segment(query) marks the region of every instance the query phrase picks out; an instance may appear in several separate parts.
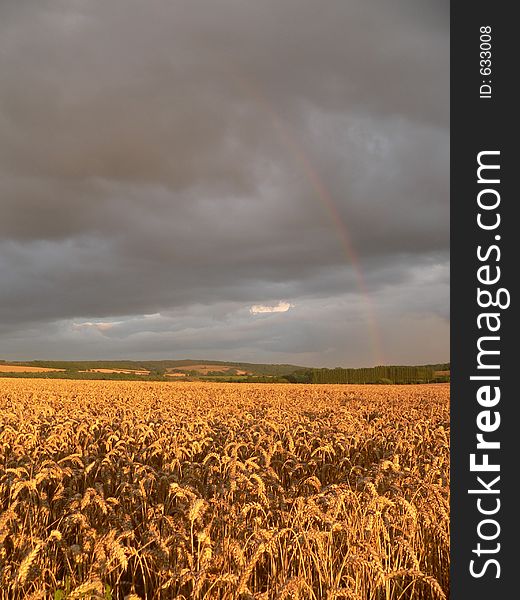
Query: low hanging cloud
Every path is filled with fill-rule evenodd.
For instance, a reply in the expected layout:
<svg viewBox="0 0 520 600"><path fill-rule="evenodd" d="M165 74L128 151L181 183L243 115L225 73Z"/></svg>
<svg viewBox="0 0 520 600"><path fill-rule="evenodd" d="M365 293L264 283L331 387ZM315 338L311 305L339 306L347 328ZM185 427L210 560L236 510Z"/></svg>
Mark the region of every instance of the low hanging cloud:
<svg viewBox="0 0 520 600"><path fill-rule="evenodd" d="M94 329L100 332L108 331L120 323L121 322L96 322L98 323L90 322L84 322L80 323L72 323L72 330L77 330Z"/></svg>
<svg viewBox="0 0 520 600"><path fill-rule="evenodd" d="M282 313L288 311L296 305L285 301L280 301L275 306L263 305L260 304L251 306L250 311L251 314L272 313Z"/></svg>

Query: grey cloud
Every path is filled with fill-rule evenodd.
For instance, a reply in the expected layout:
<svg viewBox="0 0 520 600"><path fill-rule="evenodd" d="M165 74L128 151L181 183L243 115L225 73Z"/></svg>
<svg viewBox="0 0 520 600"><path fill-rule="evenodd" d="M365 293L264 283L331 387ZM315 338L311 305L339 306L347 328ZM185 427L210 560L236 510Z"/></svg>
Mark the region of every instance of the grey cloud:
<svg viewBox="0 0 520 600"><path fill-rule="evenodd" d="M323 308L312 312L309 304L343 306L340 298L360 302L360 278L380 311L379 321L409 319L422 302L422 321L439 346L427 356L442 361L449 348L444 324L433 334L434 324L447 322L447 283L438 279L420 284L430 292L425 303L419 283L413 287L416 303L388 303L389 290L404 294L420 272L446 268L449 258L448 170L449 166L449 14L447 1L318 0L219 1L41 0L2 3L0 9L0 294L2 354L32 356L51 339L55 356L71 351L80 354L169 356L178 346L180 354L202 349L251 359L278 356L322 360L310 345L319 338L345 360L356 361L355 354L341 353L336 325L341 314ZM278 315L279 341L247 313L248 305L282 300L306 307ZM179 313L176 346L168 334L159 335L166 322L143 319L138 315ZM123 321L109 330L69 331L71 322ZM306 334L305 320L321 319L323 333ZM362 324L348 333L361 349L366 329ZM209 316L229 306L229 315L216 326ZM408 343L396 341L395 355L403 349Z"/></svg>
<svg viewBox="0 0 520 600"><path fill-rule="evenodd" d="M128 348L133 348L133 356L137 358L185 357L188 352L192 357L232 360L238 356L244 360L273 360L279 362L291 361L303 365L332 365L349 364L362 367L374 360L373 342L367 334L367 301L353 293L326 298L302 299L286 313L261 314L251 318L246 308L238 303L223 303L212 306L193 305L189 308L152 316L138 316L116 320L111 328L79 327L76 321L64 321L57 325L46 325L42 328L51 338L60 341L54 346L45 345L41 335L34 337L26 333L25 338L13 335L10 339L13 356L30 341L36 356L59 358L64 351L75 358L128 356ZM378 316L385 315L385 319L379 319L378 333L383 345L382 358L389 362L427 362L443 349L442 335L448 335L448 321L431 308L445 301L446 289L436 287L434 277L428 284L421 280L385 288L373 308Z"/></svg>

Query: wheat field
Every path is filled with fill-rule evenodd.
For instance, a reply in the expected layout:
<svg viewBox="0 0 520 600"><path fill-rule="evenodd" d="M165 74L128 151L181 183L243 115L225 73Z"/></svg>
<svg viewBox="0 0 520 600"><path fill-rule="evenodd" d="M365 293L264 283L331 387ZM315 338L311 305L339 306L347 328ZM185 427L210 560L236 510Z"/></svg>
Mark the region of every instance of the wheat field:
<svg viewBox="0 0 520 600"><path fill-rule="evenodd" d="M106 600L213 599L227 600L322 599L372 600L441 599L449 597L449 385L386 386L130 382L0 379L0 596L1 600L102 598Z"/></svg>

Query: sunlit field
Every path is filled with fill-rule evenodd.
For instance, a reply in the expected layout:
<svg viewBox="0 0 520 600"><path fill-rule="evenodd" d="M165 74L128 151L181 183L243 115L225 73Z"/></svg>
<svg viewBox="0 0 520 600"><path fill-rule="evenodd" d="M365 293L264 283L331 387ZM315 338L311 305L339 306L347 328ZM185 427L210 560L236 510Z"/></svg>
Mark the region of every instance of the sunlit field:
<svg viewBox="0 0 520 600"><path fill-rule="evenodd" d="M324 385L119 382L0 378L0 598L12 600L50 598L271 600L275 599L341 599L374 600L441 599L449 596L449 385Z"/></svg>

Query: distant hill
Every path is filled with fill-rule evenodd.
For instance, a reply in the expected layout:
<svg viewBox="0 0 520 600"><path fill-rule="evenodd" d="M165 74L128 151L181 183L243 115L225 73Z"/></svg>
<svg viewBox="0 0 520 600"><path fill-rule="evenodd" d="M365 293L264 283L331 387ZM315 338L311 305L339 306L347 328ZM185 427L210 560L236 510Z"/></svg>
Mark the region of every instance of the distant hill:
<svg viewBox="0 0 520 600"><path fill-rule="evenodd" d="M0 361L1 376L20 376L30 374L69 378L73 375L79 378L105 378L118 379L132 377L160 378L168 377L174 373L183 373L187 377L208 376L212 372L215 377L236 376L270 377L275 378L284 376L306 368L298 365L282 364L263 364L194 359L182 360L139 361L127 360L71 361L47 361L43 360L25 361ZM6 371L8 366L12 367L12 372ZM23 367L27 367L27 372L23 372Z"/></svg>
<svg viewBox="0 0 520 600"><path fill-rule="evenodd" d="M70 361L0 361L0 377L37 377L71 379L147 380L176 381L185 380L311 383L344 383L351 382L368 383L428 381L449 381L450 373L450 363L408 366L382 366L363 369L348 369L341 367L333 369L320 369L288 364L271 364L221 361L194 359L177 360L142 361L124 360Z"/></svg>

